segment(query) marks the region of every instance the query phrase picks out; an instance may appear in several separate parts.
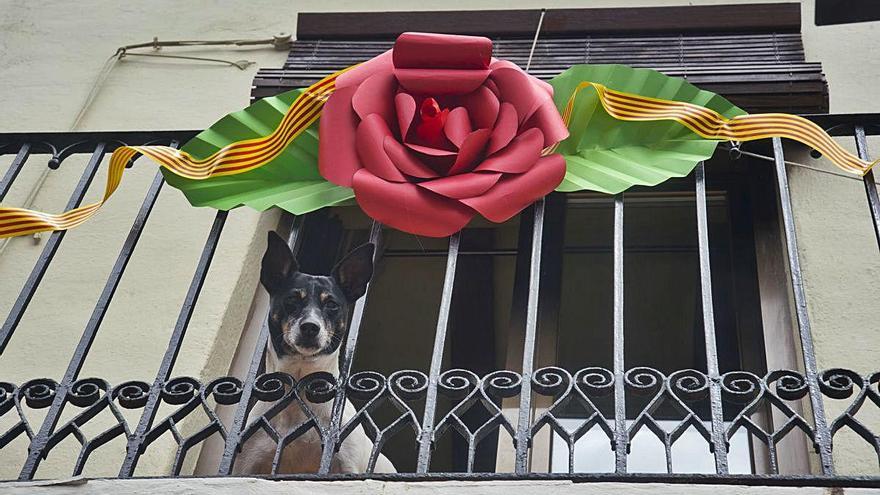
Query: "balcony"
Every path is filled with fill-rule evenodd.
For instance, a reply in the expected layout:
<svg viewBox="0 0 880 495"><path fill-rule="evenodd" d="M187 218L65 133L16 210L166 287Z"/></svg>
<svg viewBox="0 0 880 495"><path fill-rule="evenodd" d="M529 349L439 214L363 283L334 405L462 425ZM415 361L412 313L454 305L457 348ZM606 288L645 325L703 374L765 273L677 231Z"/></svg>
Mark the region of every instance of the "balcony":
<svg viewBox="0 0 880 495"><path fill-rule="evenodd" d="M234 473L236 460L254 436L266 435L278 445L271 473L259 475L273 479L344 480L368 478L411 481L513 479L864 487L880 487L878 474L840 474L840 449L874 452L873 466L880 464L880 431L875 420L880 401L880 372L862 373L841 367L821 368L817 364L783 145L776 140L739 149L722 145L712 161L698 165L692 175L655 190L635 190L615 197L551 195L540 201L485 242L468 229L440 243L409 239L341 210L285 219L289 246L315 267L327 266L326 254L367 239L380 245L379 260L430 259L440 277L430 305L419 308L435 325L417 330L427 352L412 351L411 367L376 371L366 368L408 350L383 340L379 317L394 318L394 293L381 279L401 275L381 270L355 308L340 360L340 376L317 372L300 380L264 368L269 337L265 309L251 318L258 323L241 372L228 376L175 376L188 328L230 212L216 212L196 266L172 268L193 273L164 353L147 357L158 364L158 373L118 383L81 374L163 185L158 172L146 194L62 376L47 376L35 367L30 380L0 383L0 455L21 480L75 476L131 478L141 476L227 476ZM698 331L694 334L695 356L688 366L638 364L631 357L665 338L632 332L626 322L652 318L652 313L627 314L639 289L624 283L631 256L659 251L687 253L695 263ZM79 206L109 153L122 144L179 144L193 137L194 131L159 132L0 134L0 153L11 160L0 185L1 201L24 169L48 166L51 174L68 166L73 155L84 159L81 173L65 208ZM474 269L503 259L511 280L484 282L497 291L506 316L506 357L480 357L485 337L452 336L451 327L471 328L459 317L480 312L455 296L474 284ZM605 266L608 322L573 335L558 330L566 304L567 254L597 254L590 267ZM776 306L796 346L777 352L791 357L789 368L777 369L768 358L770 322L755 309L768 307L766 287L751 297L735 273L772 270L754 259L762 241L772 247L774 231L778 237L778 272L786 303ZM0 361L10 355L21 322L41 284L52 283L50 268L66 240L64 231L44 237L44 245L0 329ZM764 186L746 191L752 209L764 208L769 228L749 221L750 246L726 248L743 240L737 233L720 242L715 235L738 226L725 219L740 207L730 178L747 173L738 163L765 155L771 160L756 174ZM625 218L646 226L663 203L694 217L680 244L634 244L642 236ZM860 156L867 158L867 135L880 133L877 115L816 115L811 118L837 137L854 139ZM331 474L337 448L358 427L373 441L368 474ZM292 441L305 434L320 439L323 452L314 473L289 474L279 470L279 461ZM869 211L856 214L870 216L880 243L880 204L872 173L863 178ZM141 473L138 461L156 450L166 450L172 459L164 472ZM578 228L573 218L596 224L597 238L607 234L607 242L580 246L573 240ZM286 408L302 408L308 420L281 430L272 419ZM371 473L380 452L390 456L398 474ZM41 469L48 459L58 458L60 446L76 454L59 468ZM556 356L542 352L542 338L556 331ZM257 401L273 403L264 415L250 414ZM327 419L313 413L316 404L331 405ZM742 251L752 260L748 270L739 264ZM356 406L353 415L343 415L346 399ZM720 281L740 299L734 307ZM412 276L429 276L419 268L407 268ZM719 268L716 256L735 268ZM722 329L730 318L737 330ZM141 158L133 167L151 167ZM752 339L757 347L734 342ZM749 313L758 323L741 321Z"/></svg>

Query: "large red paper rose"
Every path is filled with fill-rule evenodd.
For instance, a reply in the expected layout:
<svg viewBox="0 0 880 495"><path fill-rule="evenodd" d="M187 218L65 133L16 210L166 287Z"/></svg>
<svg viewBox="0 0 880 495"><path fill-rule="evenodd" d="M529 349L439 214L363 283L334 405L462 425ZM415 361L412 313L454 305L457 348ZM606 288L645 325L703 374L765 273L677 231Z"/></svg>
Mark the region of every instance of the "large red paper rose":
<svg viewBox="0 0 880 495"><path fill-rule="evenodd" d="M510 62L491 58L492 42L488 38L404 32L391 50L339 76L336 90L325 104L320 122L319 171L324 178L336 184L353 188L359 205L372 218L403 231L431 237L449 236L463 228L477 212L493 222L504 222L530 204L553 190L563 179L566 164L559 154L541 157L542 150L566 138L569 134L552 99L552 88Z"/></svg>

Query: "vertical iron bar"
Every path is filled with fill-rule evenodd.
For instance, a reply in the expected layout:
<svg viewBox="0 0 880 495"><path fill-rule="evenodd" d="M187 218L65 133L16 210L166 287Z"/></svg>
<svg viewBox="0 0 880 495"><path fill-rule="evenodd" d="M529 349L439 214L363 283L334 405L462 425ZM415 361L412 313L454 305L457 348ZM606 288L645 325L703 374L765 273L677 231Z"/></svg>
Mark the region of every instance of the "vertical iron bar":
<svg viewBox="0 0 880 495"><path fill-rule="evenodd" d="M0 355L4 352L14 331L24 314L59 246L67 231L56 231L51 234L36 263L19 294L0 331ZM106 143L98 143L78 183L65 206L65 211L73 209L80 205L95 175L105 153Z"/></svg>
<svg viewBox="0 0 880 495"><path fill-rule="evenodd" d="M458 253L460 244L461 231L450 237L445 277L441 299L432 357L429 374L428 387L426 393L426 398L417 463L417 473L427 473L430 464L431 450L433 443L435 413L438 390L438 383L443 360L448 323L455 280Z"/></svg>
<svg viewBox="0 0 880 495"><path fill-rule="evenodd" d="M346 400L346 387L351 371L366 303L372 283L372 280L367 286L365 294L356 302L346 342L338 379L336 393L332 407L328 430L324 432L322 456L318 474L326 475L330 472L332 461L338 447L343 414ZM378 258L382 227L380 223L373 221L369 241L377 245L374 255L374 263Z"/></svg>
<svg viewBox="0 0 880 495"><path fill-rule="evenodd" d="M701 287L701 295L706 359L709 384L712 431L712 443L715 460L716 474L721 475L728 475L728 456L726 435L721 398L721 388L716 341L709 244L707 204L706 199L705 170L703 162L699 162L695 170L697 223Z"/></svg>
<svg viewBox="0 0 880 495"><path fill-rule="evenodd" d="M52 404L43 422L39 432L33 439L29 447L28 457L21 471L19 479L24 480L32 479L41 461L47 454L44 450L59 419L67 399L67 395L77 378L97 334L99 328L152 210L164 182L161 172L157 172L119 253L93 311L61 381L57 387Z"/></svg>
<svg viewBox="0 0 880 495"><path fill-rule="evenodd" d="M863 181L872 218L876 238L880 246L880 200L874 178L873 170L869 170L863 177ZM866 136L864 126L855 126L855 138L858 155L862 160L869 161Z"/></svg>
<svg viewBox="0 0 880 495"><path fill-rule="evenodd" d="M180 350L181 345L202 289L228 215L227 211L218 210L216 214L186 295L173 331L155 379L151 387L149 396L136 430L128 440L125 459L118 476L122 478L132 477L140 456L143 452L142 444L154 421L160 402L163 385L169 378ZM158 180L163 176L158 172Z"/></svg>
<svg viewBox="0 0 880 495"><path fill-rule="evenodd" d="M9 190L11 186L23 167L30 154L31 144L24 142L0 182L0 201L2 201Z"/></svg>
<svg viewBox="0 0 880 495"><path fill-rule="evenodd" d="M269 337L268 314L262 323L260 333L257 338L248 371L242 381L242 393L236 409L232 424L228 428L224 449L218 469L218 475L229 475L232 471L235 459L240 449L241 437L249 411L256 379L264 359L264 355ZM302 239L304 216L296 216L293 220L287 240L288 247L296 254Z"/></svg>
<svg viewBox="0 0 880 495"><path fill-rule="evenodd" d="M613 316L614 326L613 333L614 347L613 366L614 370L615 436L613 446L615 453L615 472L619 474L627 473L627 458L629 442L626 420L625 396L626 398L625 379L624 324L624 196L621 192L614 197L613 276Z"/></svg>
<svg viewBox="0 0 880 495"><path fill-rule="evenodd" d="M531 441L531 384L533 372L537 327L539 292L541 269L541 251L543 238L544 216L546 199L542 198L535 202L533 230L532 235L531 256L524 342L523 347L522 376L516 440L516 447L515 470L516 474L525 474L529 472L528 459L528 451Z"/></svg>
<svg viewBox="0 0 880 495"><path fill-rule="evenodd" d="M814 442L819 455L822 468L822 475L834 475L834 469L830 438L821 391L818 385L816 360L800 263L788 180L781 139L773 137L773 147L778 189L781 207L791 281L793 289L797 320L807 381L814 420Z"/></svg>

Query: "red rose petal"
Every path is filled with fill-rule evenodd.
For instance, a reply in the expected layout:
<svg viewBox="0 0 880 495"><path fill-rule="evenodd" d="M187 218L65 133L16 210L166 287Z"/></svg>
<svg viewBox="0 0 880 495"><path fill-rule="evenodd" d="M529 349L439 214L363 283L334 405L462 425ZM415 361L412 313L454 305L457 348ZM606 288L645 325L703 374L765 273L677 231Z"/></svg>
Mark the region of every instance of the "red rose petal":
<svg viewBox="0 0 880 495"><path fill-rule="evenodd" d="M401 86L411 93L415 94L435 96L442 95L456 95L469 93L477 89L486 79L491 72L487 69L470 69L466 70L452 69L417 69L395 68L393 73Z"/></svg>
<svg viewBox="0 0 880 495"><path fill-rule="evenodd" d="M466 137L460 149L453 165L449 170L447 175L453 175L468 171L472 169L476 161L480 158L491 135L491 130L487 129L480 129L473 132Z"/></svg>
<svg viewBox="0 0 880 495"><path fill-rule="evenodd" d="M440 176L436 172L415 157L399 142L391 136L385 136L383 143L384 150L397 169L408 176L419 178L435 178Z"/></svg>
<svg viewBox="0 0 880 495"><path fill-rule="evenodd" d="M446 237L462 229L474 215L473 211L456 200L445 198L410 183L395 183L382 180L365 169L361 169L354 175L353 186L356 199L361 208L373 219L402 231L429 237Z"/></svg>
<svg viewBox="0 0 880 495"><path fill-rule="evenodd" d="M461 199L480 195L484 193L497 183L503 174L497 173L466 173L417 183L419 187L422 187L444 196L455 199Z"/></svg>
<svg viewBox="0 0 880 495"><path fill-rule="evenodd" d="M444 127L444 131L446 136L456 147L460 148L464 141L465 137L473 131L466 107L457 107L449 113Z"/></svg>
<svg viewBox="0 0 880 495"><path fill-rule="evenodd" d="M558 110L553 102L549 101L542 104L526 122L523 126L525 128L539 128L542 132L544 136L544 147L549 147L565 139L569 136L569 132Z"/></svg>
<svg viewBox="0 0 880 495"><path fill-rule="evenodd" d="M370 114L358 125L356 136L356 144L358 156L364 168L383 179L396 182L404 182L407 180L394 165L384 149L384 139L393 135L384 120L377 114Z"/></svg>
<svg viewBox="0 0 880 495"><path fill-rule="evenodd" d="M497 223L504 222L538 199L553 191L556 186L561 182L565 174L565 160L559 153L541 158L527 173L514 175L507 175L500 179L496 185L484 194L474 197L460 200L465 204L476 210L486 218ZM355 179L364 171L360 171L356 174Z"/></svg>
<svg viewBox="0 0 880 495"><path fill-rule="evenodd" d="M421 161L434 170L440 175L445 175L452 166L456 158L457 152L453 151L405 142L404 145L411 150L416 152L419 156L418 157Z"/></svg>
<svg viewBox="0 0 880 495"><path fill-rule="evenodd" d="M497 97L485 85L471 93L462 97L462 105L467 108L469 116L474 127L479 129L484 128L492 128L496 121L498 115L500 104Z"/></svg>
<svg viewBox="0 0 880 495"><path fill-rule="evenodd" d="M445 68L468 69L488 69L492 51L492 40L483 37L426 33L407 32L401 34L396 40L393 51L393 63L396 68Z"/></svg>
<svg viewBox="0 0 880 495"><path fill-rule="evenodd" d="M496 152L507 146L516 135L518 128L518 121L516 111L512 104L506 102L501 104L497 120L495 123L487 150L487 155L491 155Z"/></svg>
<svg viewBox="0 0 880 495"><path fill-rule="evenodd" d="M504 149L486 159L476 167L475 171L491 171L517 174L527 172L540 157L543 147L544 139L540 129L532 128L519 135Z"/></svg>
<svg viewBox="0 0 880 495"><path fill-rule="evenodd" d="M532 77L515 67L502 66L493 70L490 77L497 85L503 101L512 103L516 109L520 125L527 120L541 105L548 101L552 103L552 99L547 93L531 82Z"/></svg>
<svg viewBox="0 0 880 495"><path fill-rule="evenodd" d="M406 146L413 150L426 155L440 157L445 157L457 155L455 151L451 151L412 143L405 143Z"/></svg>
<svg viewBox="0 0 880 495"><path fill-rule="evenodd" d="M493 57L490 64L490 69L494 70L502 68L511 68L520 70L519 66L512 62L508 60L502 59L498 59Z"/></svg>
<svg viewBox="0 0 880 495"><path fill-rule="evenodd" d="M398 93L395 97L395 105L400 133L400 138L403 142L406 140L409 129L415 117L416 111L416 103L413 97L406 93Z"/></svg>
<svg viewBox="0 0 880 495"><path fill-rule="evenodd" d="M319 125L319 150L318 165L321 176L332 183L350 188L353 174L362 167L357 153L356 140L356 134L358 123L358 118L352 108L351 101L357 87L347 87L335 91L324 105Z"/></svg>
<svg viewBox="0 0 880 495"><path fill-rule="evenodd" d="M380 115L390 127L396 122L394 116L395 110L392 98L394 94L397 84L393 74L389 73L376 73L367 78L358 87L352 99L352 106L359 117L363 120L369 115L374 113Z"/></svg>
<svg viewBox="0 0 880 495"><path fill-rule="evenodd" d="M382 72L392 72L393 68L392 55L392 51L388 50L380 55L360 64L338 76L335 83L337 90L350 86L355 86L360 84L369 77L374 74Z"/></svg>
<svg viewBox="0 0 880 495"><path fill-rule="evenodd" d="M501 97L500 96L500 93L498 88L496 84L491 79L487 79L485 83L484 84L485 87L489 89L492 94L497 98Z"/></svg>
<svg viewBox="0 0 880 495"><path fill-rule="evenodd" d="M532 78L532 82L545 92L552 98L554 94L554 90L552 85L545 81L537 78Z"/></svg>

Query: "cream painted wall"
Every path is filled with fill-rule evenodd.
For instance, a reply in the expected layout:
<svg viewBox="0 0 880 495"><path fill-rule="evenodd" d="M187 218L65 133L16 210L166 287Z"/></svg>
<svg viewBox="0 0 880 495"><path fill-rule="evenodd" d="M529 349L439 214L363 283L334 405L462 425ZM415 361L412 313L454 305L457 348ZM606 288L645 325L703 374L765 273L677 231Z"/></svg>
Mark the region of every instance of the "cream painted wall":
<svg viewBox="0 0 880 495"><path fill-rule="evenodd" d="M685 4L681 1L623 0L529 2L521 0L423 0L417 6L388 0L354 1L217 1L85 2L0 0L0 132L67 130L106 59L121 45L159 39L260 38L295 29L296 11L332 11L435 9L635 6ZM811 315L820 367L845 366L864 372L877 369L878 342L871 305L880 264L860 182L794 167L791 178ZM189 207L177 190L164 189L80 376L100 375L115 383L129 379L152 380L214 213ZM18 383L39 376L60 378L155 170L144 161L128 173L121 190L99 216L68 235L6 353L0 359L0 378ZM80 129L201 129L221 116L247 104L250 83L257 67L279 67L286 54L265 48L233 49L191 49L166 51L233 60L246 59L258 62L247 70L199 62L128 58L114 68L81 124ZM231 213L216 256L174 374L211 377L225 373L257 284L254 270L265 230L277 222L277 214L262 215L243 209ZM822 61L830 84L832 112L878 112L880 89L873 83L880 75L880 59L874 53L880 22L817 28L812 23L812 1L803 3L803 29L808 61ZM28 239L14 239L0 256L0 314L6 314L43 245ZM82 161L69 160L42 185L33 207L51 211L60 210L81 171ZM836 447L841 471L878 469L859 442L840 442ZM20 205L39 174L40 157L34 157L6 201ZM20 440L18 455L9 447L0 451L0 478L16 474L26 446ZM165 471L170 452L161 445L140 463L145 473ZM121 442L105 447L107 463L89 463L102 468L90 475L113 475L117 469ZM69 470L72 460L57 452L44 463L43 477ZM829 169L828 165L797 152L791 158ZM104 175L99 175L89 195L96 198ZM693 0L687 4L732 3L728 1Z"/></svg>

